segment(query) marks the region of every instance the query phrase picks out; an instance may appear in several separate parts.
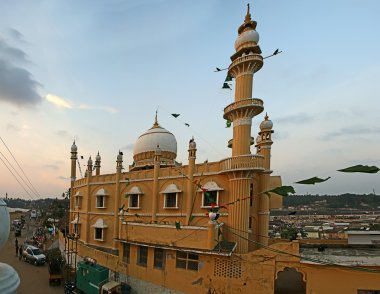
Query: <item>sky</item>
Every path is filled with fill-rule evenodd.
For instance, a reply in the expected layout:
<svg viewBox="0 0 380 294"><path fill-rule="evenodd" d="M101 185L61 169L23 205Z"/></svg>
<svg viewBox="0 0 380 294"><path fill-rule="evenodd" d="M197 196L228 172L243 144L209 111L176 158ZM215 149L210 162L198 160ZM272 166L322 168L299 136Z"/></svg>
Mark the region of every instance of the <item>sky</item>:
<svg viewBox="0 0 380 294"><path fill-rule="evenodd" d="M152 126L157 108L159 124L175 135L178 143L177 161L187 164L188 141L193 135L197 143L197 162L218 161L232 154L226 143L232 138L232 128L226 128L222 110L234 100L234 91L221 89L226 72L214 72L215 68L228 68L237 35L237 29L243 22L248 1L208 0L150 0L66 1L36 0L4 1L0 2L0 136L0 197L19 197L27 199L58 197L70 186L70 146L76 140L82 172L90 155L94 158L99 150L102 160L101 173L115 173L117 151L123 150L125 167L133 162L133 146L138 137ZM265 111L253 119L252 136L256 136L266 111L274 125L271 163L274 175L282 175L283 185L293 185L298 194L303 194L380 193L380 174L343 174L335 170L358 164L380 166L380 103L378 98L380 91L380 17L380 0L326 0L314 1L292 0L256 0L251 6L252 18L258 22L259 44L265 58L279 48L283 53L265 60L264 67L254 76L253 97L264 100ZM297 186L294 182L315 176L332 179L314 186ZM5 166L12 164L35 191L31 192L23 180L24 190ZM21 172L8 150L10 150L22 168ZM170 113L180 113L176 120Z"/></svg>

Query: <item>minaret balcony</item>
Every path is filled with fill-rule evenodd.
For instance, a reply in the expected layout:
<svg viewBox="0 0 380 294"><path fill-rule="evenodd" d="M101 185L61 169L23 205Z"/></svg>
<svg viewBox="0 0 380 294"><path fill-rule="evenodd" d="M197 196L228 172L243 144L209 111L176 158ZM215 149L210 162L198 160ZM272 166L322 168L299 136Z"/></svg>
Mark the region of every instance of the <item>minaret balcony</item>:
<svg viewBox="0 0 380 294"><path fill-rule="evenodd" d="M237 171L243 171L245 170L250 171L254 171L259 172L264 171L264 156L262 155L255 155L250 154L246 155L236 156L224 159L220 161L220 171L224 173L224 172Z"/></svg>
<svg viewBox="0 0 380 294"><path fill-rule="evenodd" d="M232 121L239 118L251 118L261 113L264 109L263 102L261 99L253 98L250 98L242 100L235 102L234 102L227 106L224 110L224 116L223 114L224 119L228 119Z"/></svg>
<svg viewBox="0 0 380 294"><path fill-rule="evenodd" d="M263 65L263 58L260 54L250 53L248 54L235 59L230 65L228 69L228 74L235 78L241 74L243 73L247 73L247 72L252 74L260 70Z"/></svg>

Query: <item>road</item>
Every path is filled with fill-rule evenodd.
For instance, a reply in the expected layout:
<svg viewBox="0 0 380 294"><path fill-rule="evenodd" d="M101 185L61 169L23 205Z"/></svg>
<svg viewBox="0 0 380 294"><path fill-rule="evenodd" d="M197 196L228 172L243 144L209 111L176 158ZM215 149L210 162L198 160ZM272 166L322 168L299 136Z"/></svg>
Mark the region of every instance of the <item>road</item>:
<svg viewBox="0 0 380 294"><path fill-rule="evenodd" d="M33 293L31 294L42 293L63 293L63 286L49 286L49 277L48 268L47 264L38 266L33 265L20 260L16 257L15 250L15 242L14 231L11 231L7 242L1 250L0 248L0 262L6 263L12 266L17 272L20 278L20 285L17 292L19 294L26 294ZM33 221L28 220L28 224L27 229L23 229L21 237L18 236L19 244L22 244L28 234L29 238L30 237L36 225Z"/></svg>

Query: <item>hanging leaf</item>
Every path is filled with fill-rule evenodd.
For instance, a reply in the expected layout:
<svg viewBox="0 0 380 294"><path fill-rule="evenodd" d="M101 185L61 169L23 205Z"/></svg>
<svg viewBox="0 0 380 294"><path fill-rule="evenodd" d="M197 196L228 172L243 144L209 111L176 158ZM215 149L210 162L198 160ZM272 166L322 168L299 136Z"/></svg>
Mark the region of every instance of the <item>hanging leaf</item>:
<svg viewBox="0 0 380 294"><path fill-rule="evenodd" d="M222 89L230 89L231 91L231 89L230 85L226 82L224 82Z"/></svg>
<svg viewBox="0 0 380 294"><path fill-rule="evenodd" d="M175 222L175 226L177 230L180 230L181 229L181 225L180 222Z"/></svg>
<svg viewBox="0 0 380 294"><path fill-rule="evenodd" d="M222 236L222 232L219 226L218 229L218 239L221 234Z"/></svg>
<svg viewBox="0 0 380 294"><path fill-rule="evenodd" d="M291 186L282 186L275 188L261 193L261 194L265 194L269 196L271 195L268 193L274 193L284 197L289 196L290 192L291 194L295 194L295 191L293 187Z"/></svg>
<svg viewBox="0 0 380 294"><path fill-rule="evenodd" d="M191 215L189 219L189 224L194 220L195 216L193 215Z"/></svg>
<svg viewBox="0 0 380 294"><path fill-rule="evenodd" d="M180 114L172 113L174 114L170 114L175 118L176 118L180 116Z"/></svg>
<svg viewBox="0 0 380 294"><path fill-rule="evenodd" d="M126 180L126 185L127 187L130 183L130 179L128 178L124 179Z"/></svg>
<svg viewBox="0 0 380 294"><path fill-rule="evenodd" d="M225 79L225 82L231 82L232 81L232 77L229 75L227 75Z"/></svg>
<svg viewBox="0 0 380 294"><path fill-rule="evenodd" d="M375 166L360 165L356 165L350 167L338 170L338 171L343 172L353 173L357 172L362 173L376 173L380 170L379 168Z"/></svg>
<svg viewBox="0 0 380 294"><path fill-rule="evenodd" d="M226 122L226 128L232 127L231 126L232 121L231 123L231 121L227 119Z"/></svg>
<svg viewBox="0 0 380 294"><path fill-rule="evenodd" d="M330 179L332 177L327 177L326 179L322 179L317 177L313 177L305 180L302 180L294 183L299 184L314 185L314 184L324 182Z"/></svg>
<svg viewBox="0 0 380 294"><path fill-rule="evenodd" d="M210 196L210 193L206 192L204 192L204 195L206 199L206 201L210 203L212 200Z"/></svg>

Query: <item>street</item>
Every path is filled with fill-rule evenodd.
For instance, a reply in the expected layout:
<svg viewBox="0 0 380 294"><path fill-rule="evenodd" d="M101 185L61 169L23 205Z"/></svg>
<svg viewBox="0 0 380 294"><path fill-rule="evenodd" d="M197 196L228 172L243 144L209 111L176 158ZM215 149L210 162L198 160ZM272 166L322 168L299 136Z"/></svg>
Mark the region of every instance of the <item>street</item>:
<svg viewBox="0 0 380 294"><path fill-rule="evenodd" d="M36 293L63 293L63 286L49 286L49 276L48 267L46 263L44 265L36 266L20 260L16 257L15 246L15 240L14 231L11 231L7 242L1 250L0 248L0 262L6 263L12 266L18 273L20 280L20 284L17 293L21 294ZM22 245L26 237L31 237L32 233L36 226L34 222L28 219L27 222L26 229L22 229L21 237L18 237L19 245Z"/></svg>

